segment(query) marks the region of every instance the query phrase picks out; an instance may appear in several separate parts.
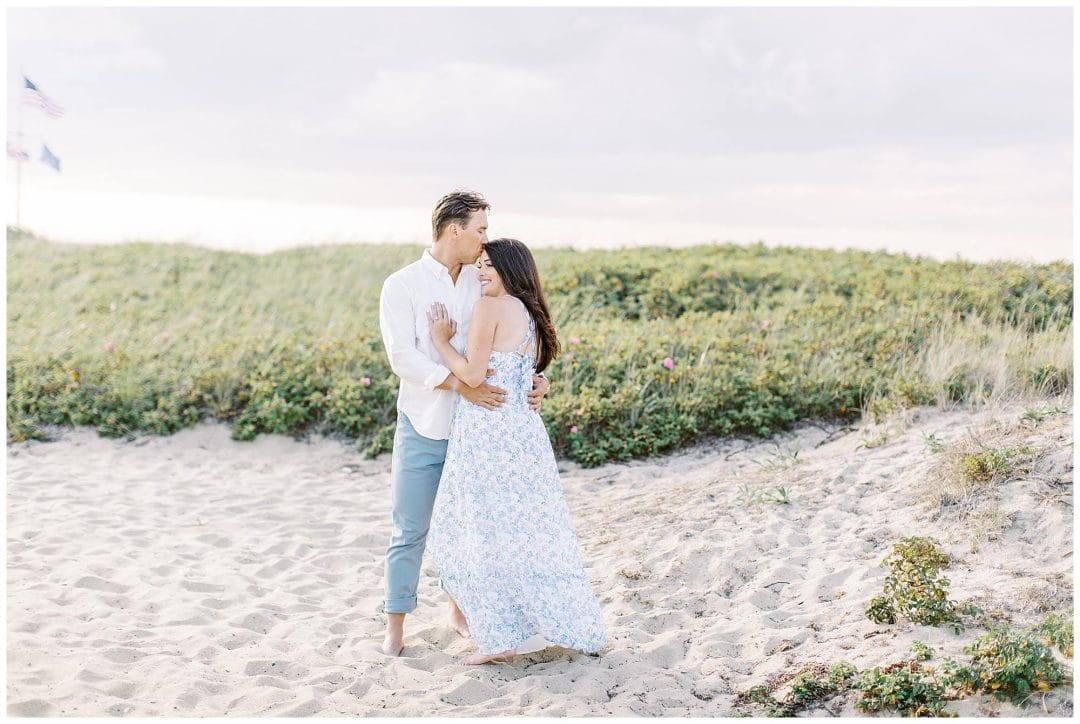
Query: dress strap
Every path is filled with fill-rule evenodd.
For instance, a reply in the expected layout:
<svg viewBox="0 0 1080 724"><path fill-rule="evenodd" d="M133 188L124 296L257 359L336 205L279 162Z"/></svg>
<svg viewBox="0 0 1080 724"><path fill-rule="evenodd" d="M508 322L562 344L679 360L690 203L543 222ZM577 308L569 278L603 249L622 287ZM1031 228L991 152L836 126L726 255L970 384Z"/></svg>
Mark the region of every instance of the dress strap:
<svg viewBox="0 0 1080 724"><path fill-rule="evenodd" d="M527 308L519 298L515 297L513 298L521 305L522 309L526 316L528 321L528 330L525 337L517 347L515 351L520 355L524 346L534 338L535 323Z"/></svg>

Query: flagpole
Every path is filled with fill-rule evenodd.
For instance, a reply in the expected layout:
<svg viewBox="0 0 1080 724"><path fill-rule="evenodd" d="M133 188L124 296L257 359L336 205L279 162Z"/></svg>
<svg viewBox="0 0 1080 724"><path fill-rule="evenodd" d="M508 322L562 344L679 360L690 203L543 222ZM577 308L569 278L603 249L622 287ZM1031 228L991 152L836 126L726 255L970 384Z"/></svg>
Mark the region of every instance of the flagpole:
<svg viewBox="0 0 1080 724"><path fill-rule="evenodd" d="M23 86L23 90L21 90L18 101L17 123L18 155L16 159L17 163L17 172L16 195L17 204L16 213L16 227L21 229L21 177L23 140L22 127L22 109L24 104L25 86L25 75L20 67L20 74L24 77Z"/></svg>

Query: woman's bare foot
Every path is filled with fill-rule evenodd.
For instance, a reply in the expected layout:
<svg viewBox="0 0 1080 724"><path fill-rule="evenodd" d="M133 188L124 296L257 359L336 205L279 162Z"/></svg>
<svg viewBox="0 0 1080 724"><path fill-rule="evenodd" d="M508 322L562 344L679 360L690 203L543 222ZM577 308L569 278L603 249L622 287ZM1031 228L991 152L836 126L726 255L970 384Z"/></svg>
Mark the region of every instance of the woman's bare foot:
<svg viewBox="0 0 1080 724"><path fill-rule="evenodd" d="M516 654L516 650L508 650L494 654L473 654L464 660L464 665L479 665L487 663L512 663Z"/></svg>
<svg viewBox="0 0 1080 724"><path fill-rule="evenodd" d="M467 621L464 614L453 599L448 596L449 612L448 626L464 638L470 638L471 634Z"/></svg>
<svg viewBox="0 0 1080 724"><path fill-rule="evenodd" d="M470 638L471 633L466 620L462 617L458 618L451 617L448 623L449 627L464 638Z"/></svg>

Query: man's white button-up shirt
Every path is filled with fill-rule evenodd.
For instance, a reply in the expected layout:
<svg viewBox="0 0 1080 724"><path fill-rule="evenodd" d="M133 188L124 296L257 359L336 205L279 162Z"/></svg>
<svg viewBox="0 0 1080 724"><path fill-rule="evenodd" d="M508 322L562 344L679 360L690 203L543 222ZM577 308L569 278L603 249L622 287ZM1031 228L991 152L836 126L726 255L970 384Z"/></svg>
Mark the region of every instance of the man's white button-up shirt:
<svg viewBox="0 0 1080 724"><path fill-rule="evenodd" d="M425 250L420 259L390 275L383 284L380 299L380 324L383 341L392 370L400 379L397 407L405 413L418 433L432 439L447 439L457 392L435 388L451 374L431 340L426 313L434 302L444 303L452 320L457 321L457 330L450 343L461 353L465 351L472 306L482 296L477 267L463 264L455 285L446 267Z"/></svg>

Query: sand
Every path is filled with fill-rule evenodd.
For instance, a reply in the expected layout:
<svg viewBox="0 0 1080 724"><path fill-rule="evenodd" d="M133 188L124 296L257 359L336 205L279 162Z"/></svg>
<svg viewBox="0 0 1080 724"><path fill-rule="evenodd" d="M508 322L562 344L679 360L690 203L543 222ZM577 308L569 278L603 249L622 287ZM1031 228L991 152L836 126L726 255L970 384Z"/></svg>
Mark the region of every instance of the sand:
<svg viewBox="0 0 1080 724"><path fill-rule="evenodd" d="M476 648L445 626L446 607L428 558L424 562L418 608L407 620L404 656L392 659L380 654L383 557L390 531L389 454L369 461L345 442L263 435L251 443L232 441L224 425L207 423L165 438L103 439L90 429L57 430L55 440L7 446L7 702L11 715L238 716L735 715L737 692L784 680L809 664L846 660L862 668L904 660L914 639L958 660L979 629L957 636L945 627L874 624L862 612L887 575L879 563L900 535L934 535L957 561L948 570L951 599L971 600L1020 626L1036 622L1044 610L1072 609L1072 414L1052 415L1030 430L1018 424L1024 405L1007 409L975 411L916 408L889 422L886 444L866 448L879 430L807 424L767 440L726 439L696 446L666 457L591 469L560 463L586 566L601 601L611 643L596 657L555 647L520 657L514 664L467 668L460 662ZM994 487L979 514L963 515L960 504L942 507L934 491L945 458L928 450L924 432L952 445L996 422L1002 432L1044 451L1033 473ZM948 705L963 715L1071 716L1072 691L1061 687L1024 709L982 695ZM747 504L747 490L786 488L790 503ZM852 694L809 713L857 715Z"/></svg>

